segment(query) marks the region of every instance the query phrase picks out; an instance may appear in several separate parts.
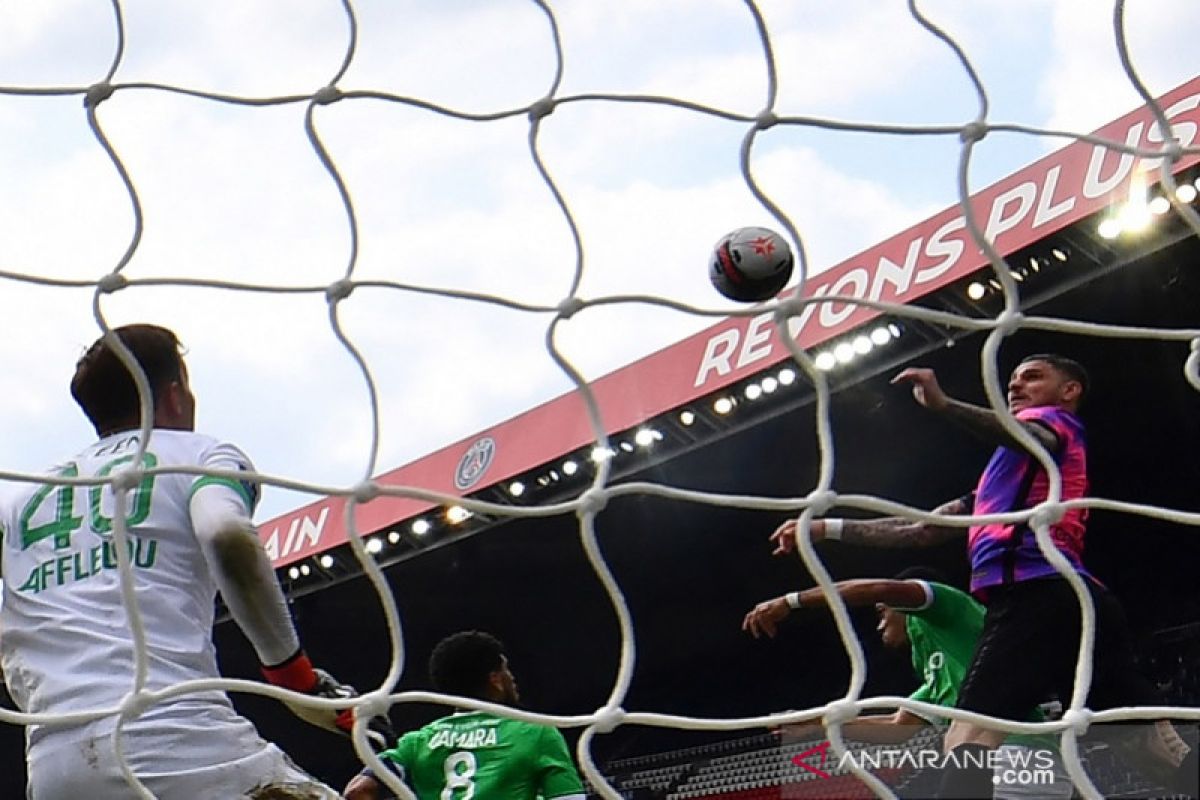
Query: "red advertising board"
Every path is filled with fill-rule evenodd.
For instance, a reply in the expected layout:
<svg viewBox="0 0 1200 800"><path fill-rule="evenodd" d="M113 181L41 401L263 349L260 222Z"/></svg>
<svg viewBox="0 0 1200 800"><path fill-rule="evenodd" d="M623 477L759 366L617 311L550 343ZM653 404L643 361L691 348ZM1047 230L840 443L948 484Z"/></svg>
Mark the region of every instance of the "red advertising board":
<svg viewBox="0 0 1200 800"><path fill-rule="evenodd" d="M1126 198L1132 177L1158 168L1161 162L1109 149L1101 144L1077 140L971 196L974 218L1002 255L1015 252ZM790 357L777 334L770 313L752 317L732 317L592 382L607 432L623 431ZM580 395L573 391L376 478L377 484L418 488L461 496L517 475L588 444L595 439ZM961 206L957 204L812 278L803 289L808 297L839 295L903 305L978 271L988 263L968 233ZM345 498L330 496L263 524L260 531L274 565L282 566L346 542ZM880 312L850 303L810 303L788 328L801 347L811 348L869 321ZM1185 147L1195 145L1200 127L1200 77L1158 98L1175 135ZM382 497L357 507L356 526L360 535L375 532L428 510L433 505L425 500ZM1142 107L1099 129L1096 138L1153 151L1163 140L1150 109ZM1200 161L1200 155L1188 154L1174 165L1177 172Z"/></svg>

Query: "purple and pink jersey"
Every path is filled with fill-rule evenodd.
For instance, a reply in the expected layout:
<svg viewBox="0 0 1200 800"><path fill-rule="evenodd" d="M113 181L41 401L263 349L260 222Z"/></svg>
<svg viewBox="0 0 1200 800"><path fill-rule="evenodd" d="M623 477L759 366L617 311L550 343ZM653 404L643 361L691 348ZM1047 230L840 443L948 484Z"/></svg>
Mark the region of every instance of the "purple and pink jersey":
<svg viewBox="0 0 1200 800"><path fill-rule="evenodd" d="M1059 574L1038 549L1032 529L1026 525L993 523L969 528L968 549L972 570L970 586L974 594L991 586ZM1030 508L1045 500L1048 493L1048 476L1034 457L1020 450L1002 446L996 449L982 475L975 491L974 514L992 514ZM1052 429L1059 439L1060 447L1055 459L1062 476L1062 500L1081 498L1087 493L1086 446L1083 424L1074 414L1052 405L1022 409L1015 416L1022 421L1035 421ZM1079 573L1088 575L1082 564L1086 509L1071 509L1050 530L1052 540Z"/></svg>

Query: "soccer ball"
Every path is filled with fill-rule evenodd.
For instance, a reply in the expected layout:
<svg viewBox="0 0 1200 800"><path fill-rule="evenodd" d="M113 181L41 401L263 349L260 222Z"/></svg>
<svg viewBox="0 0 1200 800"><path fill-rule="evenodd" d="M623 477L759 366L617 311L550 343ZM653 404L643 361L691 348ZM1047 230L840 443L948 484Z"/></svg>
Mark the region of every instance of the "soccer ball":
<svg viewBox="0 0 1200 800"><path fill-rule="evenodd" d="M709 268L709 277L715 288L727 298L741 302L759 302L771 299L784 287L792 275L794 260L789 244L780 234L762 227L744 227L736 230L722 237L715 245Z"/></svg>

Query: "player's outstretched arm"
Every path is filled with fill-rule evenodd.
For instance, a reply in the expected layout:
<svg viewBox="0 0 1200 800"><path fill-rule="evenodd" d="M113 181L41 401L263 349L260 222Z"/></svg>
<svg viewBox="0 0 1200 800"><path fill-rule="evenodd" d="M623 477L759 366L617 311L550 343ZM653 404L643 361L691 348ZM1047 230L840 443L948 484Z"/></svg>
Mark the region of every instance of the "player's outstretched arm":
<svg viewBox="0 0 1200 800"><path fill-rule="evenodd" d="M842 727L843 735L853 740L878 744L898 744L906 741L928 726L929 722L906 709L898 709L891 714L864 715L846 723Z"/></svg>
<svg viewBox="0 0 1200 800"><path fill-rule="evenodd" d="M906 741L929 725L928 721L904 709L898 709L892 713L875 713L863 715L843 724L841 730L844 737L851 740L876 744L898 744ZM796 725L785 725L775 730L792 741L804 741L823 738L825 734L823 723L817 720Z"/></svg>
<svg viewBox="0 0 1200 800"><path fill-rule="evenodd" d="M193 495L190 508L194 531L218 589L231 615L250 641L262 665L264 677L274 685L311 695L330 698L349 698L358 695L353 687L342 684L327 673L314 667L301 646L283 594L264 548L250 519L243 498L226 486L215 484L200 487ZM337 732L348 733L353 725L353 710L319 710L296 704L287 704L291 710L307 722ZM380 746L388 746L390 731L386 718L375 718L371 721L372 739Z"/></svg>
<svg viewBox="0 0 1200 800"><path fill-rule="evenodd" d="M207 485L198 489L192 497L190 509L195 534L223 600L235 621L248 637L262 664L272 665L287 662L300 650L299 641L283 594L262 544L250 519L242 498L223 485Z"/></svg>
<svg viewBox="0 0 1200 800"><path fill-rule="evenodd" d="M813 542L833 540L874 547L920 547L940 544L967 533L965 527L938 524L900 517L888 517L869 520L847 519L832 519L812 520L811 533ZM798 525L795 519L790 519L781 524L769 537L775 548L772 555L786 555L795 552ZM933 513L948 516L961 516L970 513L966 500L960 497L934 508Z"/></svg>
<svg viewBox="0 0 1200 800"><path fill-rule="evenodd" d="M1018 450L1027 450L1026 446L1012 436L992 409L973 405L950 397L942 389L933 370L926 368L906 368L890 380L893 385L906 384L910 386L915 400L924 407L941 414L980 438L992 444ZM1059 438L1051 429L1034 421L1019 421L1020 425L1044 448L1053 454L1057 452L1060 446Z"/></svg>
<svg viewBox="0 0 1200 800"><path fill-rule="evenodd" d="M870 606L881 603L897 608L918 608L925 605L927 599L922 585L915 581L883 579L852 579L838 582L834 584L836 590L848 607ZM741 628L756 638L765 635L773 638L777 633L778 625L795 610L806 608L828 608L828 600L818 586L799 592L795 592L759 603L745 617Z"/></svg>

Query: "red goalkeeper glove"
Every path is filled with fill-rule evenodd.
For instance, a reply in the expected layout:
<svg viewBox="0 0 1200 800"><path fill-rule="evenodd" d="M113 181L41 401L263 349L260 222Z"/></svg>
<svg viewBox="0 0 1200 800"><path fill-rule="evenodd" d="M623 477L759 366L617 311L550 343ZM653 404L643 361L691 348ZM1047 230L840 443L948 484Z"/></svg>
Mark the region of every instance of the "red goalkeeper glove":
<svg viewBox="0 0 1200 800"><path fill-rule="evenodd" d="M315 668L303 650L299 650L295 655L278 665L262 667L262 672L267 681L273 685L317 697L336 699L346 699L358 696L358 692L350 685L341 683L323 670ZM354 723L354 708L350 707L339 711L315 708L302 704L283 701L295 715L309 723L331 731L349 735ZM378 749L387 749L394 740L394 734L387 717L375 716L368 723L368 737Z"/></svg>

